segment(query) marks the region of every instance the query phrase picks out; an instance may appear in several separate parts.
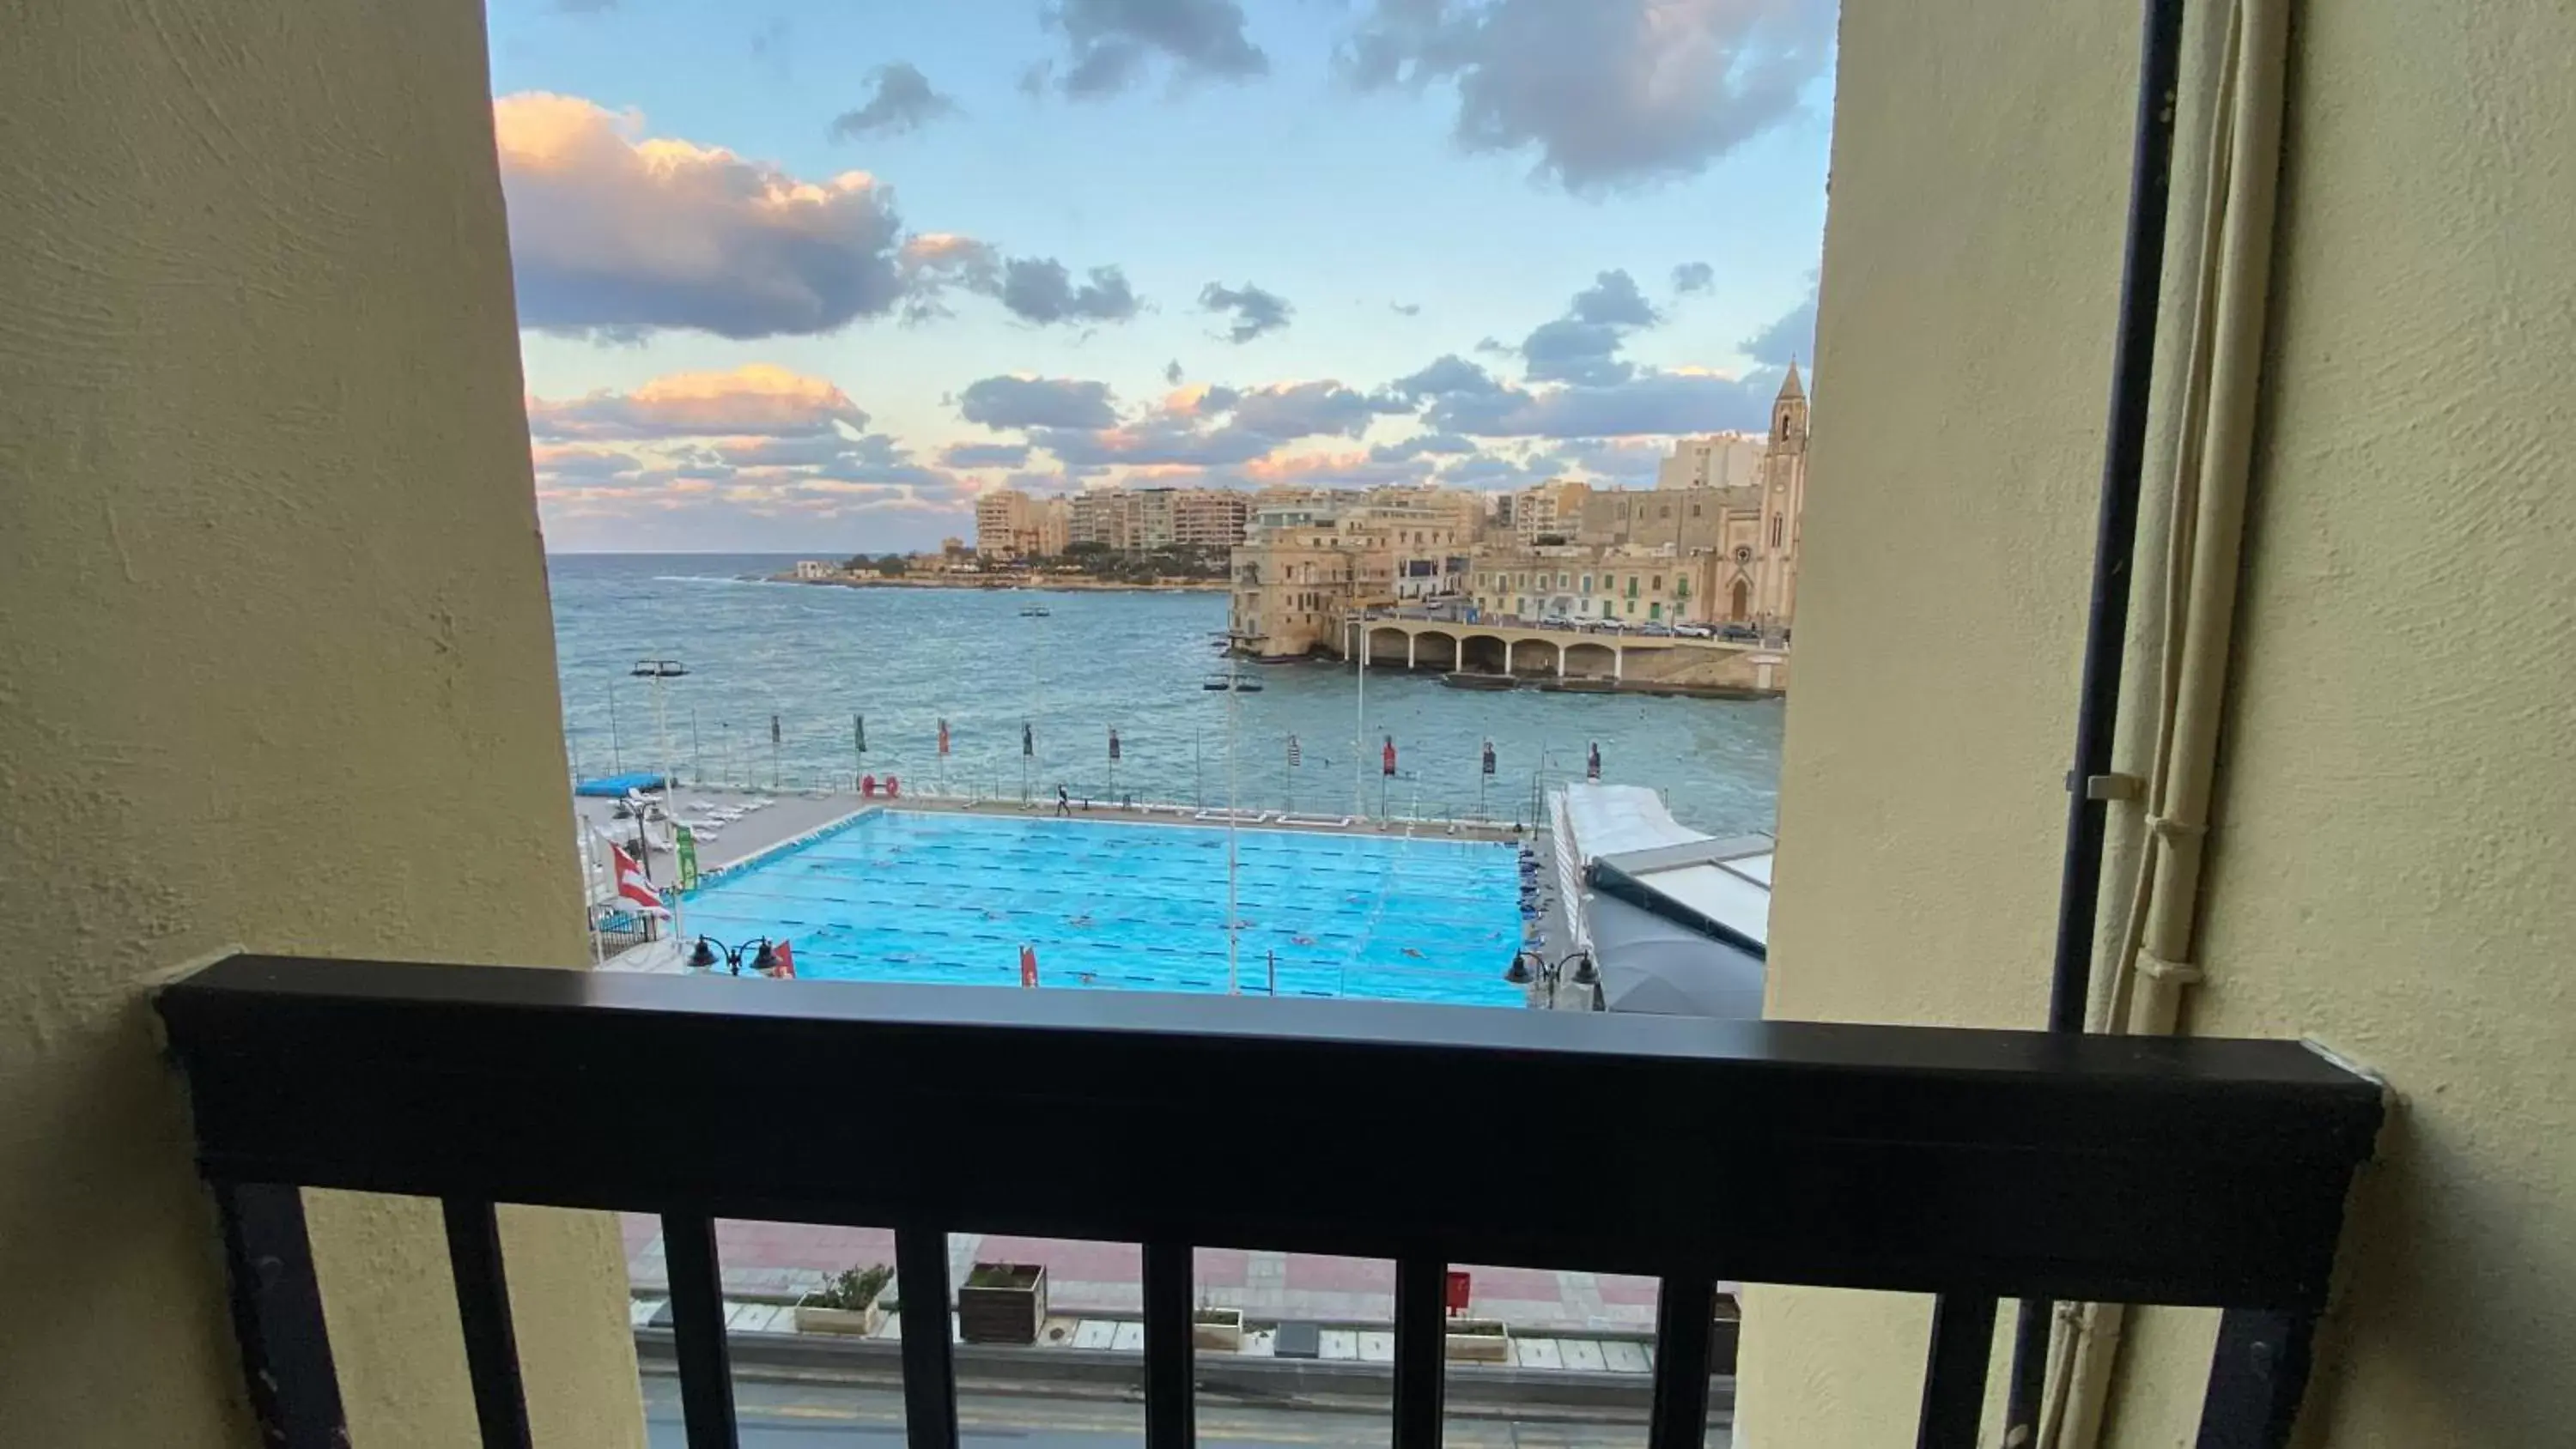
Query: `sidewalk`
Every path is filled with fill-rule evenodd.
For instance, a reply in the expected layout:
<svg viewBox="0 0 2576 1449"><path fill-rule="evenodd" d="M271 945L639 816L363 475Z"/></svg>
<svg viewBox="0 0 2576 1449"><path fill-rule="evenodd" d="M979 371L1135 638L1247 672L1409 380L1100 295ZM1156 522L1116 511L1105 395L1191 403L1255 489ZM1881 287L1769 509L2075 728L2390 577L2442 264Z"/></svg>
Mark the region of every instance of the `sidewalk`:
<svg viewBox="0 0 2576 1449"><path fill-rule="evenodd" d="M1195 1253L1194 1296L1206 1306L1240 1308L1251 1321L1304 1320L1331 1323L1392 1323L1394 1266L1390 1261L1204 1247ZM1518 1329L1558 1332L1611 1331L1651 1333L1655 1323L1656 1283L1647 1277L1459 1265L1471 1274L1471 1315L1502 1319ZM895 1261L892 1230L728 1220L717 1224L724 1291L730 1296L791 1296L809 1290L840 1269ZM1135 1316L1141 1313L1141 1252L1137 1245L963 1234L950 1237L951 1282L959 1282L976 1260L1039 1263L1048 1268L1050 1308L1058 1313ZM636 1292L667 1292L667 1275L658 1219L627 1213L620 1216L631 1283Z"/></svg>

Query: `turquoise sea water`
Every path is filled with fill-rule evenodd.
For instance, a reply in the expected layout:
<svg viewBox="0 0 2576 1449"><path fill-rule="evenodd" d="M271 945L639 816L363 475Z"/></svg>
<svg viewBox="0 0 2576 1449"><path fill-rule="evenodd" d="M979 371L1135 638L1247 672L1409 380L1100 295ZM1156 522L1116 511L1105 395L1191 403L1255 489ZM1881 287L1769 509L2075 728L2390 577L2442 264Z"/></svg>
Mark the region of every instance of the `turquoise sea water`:
<svg viewBox="0 0 2576 1449"><path fill-rule="evenodd" d="M1017 986L1021 945L1034 947L1044 987L1222 993L1228 990L1227 830L1194 826L921 814L880 809L845 829L720 877L685 901L685 930L734 942L765 934L790 940L800 978ZM1516 850L1508 844L1237 830L1237 970L1244 993L1518 1006L1523 991L1501 979L1520 939Z"/></svg>
<svg viewBox="0 0 2576 1449"><path fill-rule="evenodd" d="M742 580L789 567L793 560L752 556L560 555L549 560L568 744L578 773L653 768L656 745L650 689L627 673L639 657L676 657L692 672L666 687L673 766L684 780L849 789L860 772L993 795L1051 794L1059 781L1077 794L1224 805L1229 792L1227 695L1200 687L1225 662L1214 646L1227 621L1224 595L835 588ZM1381 813L1528 818L1535 785L1580 777L1587 745L1598 743L1607 781L1654 786L1681 821L1716 835L1773 828L1782 703L1450 690L1429 673L1369 672L1365 722L1355 731L1352 670L1324 662L1242 667L1264 681L1262 693L1234 695L1232 795L1245 808ZM1398 776L1381 778L1378 749L1390 734L1398 747ZM953 752L943 761L935 751L939 719L949 720ZM1494 742L1498 773L1480 775L1480 745ZM854 751L853 714L865 715L867 754ZM1113 728L1122 748L1113 772L1106 745ZM1021 754L1024 724L1035 753Z"/></svg>

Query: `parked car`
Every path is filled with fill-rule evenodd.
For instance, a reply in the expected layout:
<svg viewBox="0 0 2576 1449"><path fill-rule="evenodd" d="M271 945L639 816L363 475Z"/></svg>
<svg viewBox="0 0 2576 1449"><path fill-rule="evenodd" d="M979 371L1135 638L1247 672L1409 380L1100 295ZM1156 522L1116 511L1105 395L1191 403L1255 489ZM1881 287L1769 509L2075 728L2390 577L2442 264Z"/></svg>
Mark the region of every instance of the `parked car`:
<svg viewBox="0 0 2576 1449"><path fill-rule="evenodd" d="M1710 625L1685 623L1673 626L1673 632L1679 636L1701 639L1708 639L1715 637L1715 631Z"/></svg>
<svg viewBox="0 0 2576 1449"><path fill-rule="evenodd" d="M1719 628L1717 637L1732 642L1758 643L1760 639L1759 630L1750 625L1738 623L1729 623Z"/></svg>
<svg viewBox="0 0 2576 1449"><path fill-rule="evenodd" d="M1675 632L1673 626L1661 621L1649 621L1639 626L1639 632L1650 636L1669 637Z"/></svg>

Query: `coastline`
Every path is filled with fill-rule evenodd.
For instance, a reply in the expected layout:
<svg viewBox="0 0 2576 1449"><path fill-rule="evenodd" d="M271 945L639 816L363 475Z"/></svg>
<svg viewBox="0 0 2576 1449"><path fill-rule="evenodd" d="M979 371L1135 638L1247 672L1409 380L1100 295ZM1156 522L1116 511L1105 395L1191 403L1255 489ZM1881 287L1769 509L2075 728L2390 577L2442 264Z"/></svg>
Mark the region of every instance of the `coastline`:
<svg viewBox="0 0 2576 1449"><path fill-rule="evenodd" d="M801 577L791 572L767 576L770 582L858 588L957 589L999 591L1128 592L1227 592L1231 586L1225 579L1197 580L1110 581L1079 577L1035 576L1006 580L977 576L892 576L838 575L827 577Z"/></svg>

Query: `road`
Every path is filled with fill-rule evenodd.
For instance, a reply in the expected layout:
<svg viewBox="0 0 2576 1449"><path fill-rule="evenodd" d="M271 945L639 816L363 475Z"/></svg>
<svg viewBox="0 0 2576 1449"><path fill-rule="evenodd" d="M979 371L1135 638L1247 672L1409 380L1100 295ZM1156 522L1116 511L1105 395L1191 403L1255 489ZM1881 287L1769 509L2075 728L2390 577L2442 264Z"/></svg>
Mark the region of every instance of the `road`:
<svg viewBox="0 0 2576 1449"><path fill-rule="evenodd" d="M902 1400L897 1390L830 1383L737 1381L736 1397L741 1449L902 1449ZM1142 1403L1115 1400L960 1394L961 1449L1136 1449L1143 1441ZM1389 1416L1332 1409L1259 1407L1201 1401L1197 1418L1198 1439L1234 1449L1386 1449L1391 1439ZM1647 1431L1641 1423L1575 1423L1452 1417L1444 1433L1446 1449L1644 1449ZM685 1449L677 1380L666 1375L647 1374L642 1389L652 1449ZM1708 1449L1727 1449L1727 1431L1712 1426Z"/></svg>

